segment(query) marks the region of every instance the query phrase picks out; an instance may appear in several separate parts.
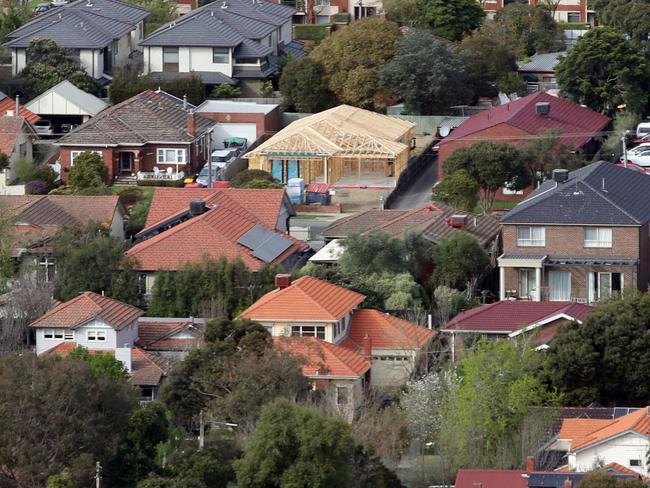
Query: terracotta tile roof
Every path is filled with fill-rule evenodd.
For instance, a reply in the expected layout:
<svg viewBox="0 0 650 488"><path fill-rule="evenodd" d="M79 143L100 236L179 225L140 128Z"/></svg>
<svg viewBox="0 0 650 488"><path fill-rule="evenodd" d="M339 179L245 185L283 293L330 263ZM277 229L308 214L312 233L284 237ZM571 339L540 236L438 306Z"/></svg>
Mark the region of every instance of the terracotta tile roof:
<svg viewBox="0 0 650 488"><path fill-rule="evenodd" d="M194 114L195 120L196 134L189 134L188 129L188 121L189 111L168 97L150 90L147 90L120 103L106 109L68 134L62 137L58 142L58 146L77 145L85 145L90 146L144 144L155 142L165 142L190 143L198 136L205 132L216 123L198 114Z"/></svg>
<svg viewBox="0 0 650 488"><path fill-rule="evenodd" d="M118 196L87 196L65 195L26 195L20 196L2 195L0 199L0 207L6 209L18 222L39 225L49 224L54 225L85 225L90 222L94 221L104 225L110 226L116 211L123 211Z"/></svg>
<svg viewBox="0 0 650 488"><path fill-rule="evenodd" d="M283 202L288 200L283 189L236 189L232 188L218 189L196 188L156 188L152 200L143 232L147 230L155 224L188 210L191 200L203 200L209 205L218 203L226 197L248 210L258 218L261 223L270 228L276 228Z"/></svg>
<svg viewBox="0 0 650 488"><path fill-rule="evenodd" d="M601 442L618 435L630 431L636 432L647 437L650 433L650 407L646 407L616 419L606 424L600 425L598 429L587 432L571 442L571 451L583 449L593 444ZM565 424L568 420L563 421L563 429Z"/></svg>
<svg viewBox="0 0 650 488"><path fill-rule="evenodd" d="M364 375L370 368L369 362L360 355L350 349L312 337L273 337L274 343L277 347L285 350L296 356L303 356L306 361L302 368L303 375L311 378L327 376L351 378L358 378Z"/></svg>
<svg viewBox="0 0 650 488"><path fill-rule="evenodd" d="M646 482L650 479L649 478L641 475L637 472L629 468L614 462L606 464L602 469L609 472L613 472L623 474L631 475L639 478Z"/></svg>
<svg viewBox="0 0 650 488"><path fill-rule="evenodd" d="M184 351L195 349L199 345L201 335L198 331L198 328L189 321L180 318L178 321L162 321L158 322L148 320L144 321L140 320L138 326L139 335L137 344L145 350L170 351ZM191 338L183 338L173 337L179 333L183 333L183 335L191 335Z"/></svg>
<svg viewBox="0 0 650 488"><path fill-rule="evenodd" d="M374 209L365 211L337 220L323 231L323 236L329 238L339 238L346 237L351 234L365 234L380 230L396 237L401 237L408 232L420 232L434 243L440 242L459 232L466 232L476 237L483 246L494 240L501 230L501 225L497 220L489 216L464 212L439 202L435 202L413 210L380 210ZM455 214L467 215L467 223L463 229L455 228L449 224L449 218Z"/></svg>
<svg viewBox="0 0 650 488"><path fill-rule="evenodd" d="M371 339L372 349L405 349L409 350L423 348L435 336L435 332L426 328L422 327L380 311L371 309L357 309L353 313L349 334L343 345L354 350L362 350L364 339L366 335Z"/></svg>
<svg viewBox="0 0 650 488"><path fill-rule="evenodd" d="M521 470L503 470L481 469L462 469L458 470L454 486L457 488L475 488L479 487L484 488L528 488L528 480L524 476L529 472Z"/></svg>
<svg viewBox="0 0 650 488"><path fill-rule="evenodd" d="M138 308L93 292L86 292L56 307L29 325L33 328L44 328L48 327L65 328L76 328L93 319L99 319L116 330L120 330L127 326L144 313Z"/></svg>
<svg viewBox="0 0 650 488"><path fill-rule="evenodd" d="M231 198L232 192L217 194L218 198L210 203L206 212L200 215L193 217L138 243L127 251L127 255L136 259L135 268L143 271L170 270L177 270L185 264L199 262L207 256L214 258L225 257L231 261L239 257L250 270L257 271L267 263L253 255L252 250L238 243L238 239L256 225L263 224L258 216L242 202L241 197ZM294 254L307 250L309 245L277 230L275 232L292 241L292 245L275 259L273 263L282 263ZM276 222L268 229L275 229Z"/></svg>
<svg viewBox="0 0 650 488"><path fill-rule="evenodd" d="M469 136L500 124L505 124L533 135L538 134L541 130L558 129L562 132L560 143L572 145L576 150L594 137L609 123L610 119L599 113L566 100L539 92L476 114L457 128L447 137L440 142L440 146ZM536 106L537 102L545 102L550 104L550 111L548 117L536 114ZM518 142L512 139L506 142Z"/></svg>
<svg viewBox="0 0 650 488"><path fill-rule="evenodd" d="M243 312L240 316L255 320L270 320L335 322L339 320L346 314L355 308L365 299L364 295L310 276L304 276L291 283L288 287L271 291L265 295Z"/></svg>
<svg viewBox="0 0 650 488"><path fill-rule="evenodd" d="M577 443L581 443L586 439L595 431L612 423L613 419L597 419L575 418L568 418L563 420L560 431L558 435L558 439L565 440L571 440L571 444Z"/></svg>
<svg viewBox="0 0 650 488"><path fill-rule="evenodd" d="M0 100L0 115L6 115L9 110L15 115L15 105L16 103L14 99L8 97ZM31 124L33 124L42 118L26 108L22 105L19 108L19 113L18 115L26 120Z"/></svg>
<svg viewBox="0 0 650 488"><path fill-rule="evenodd" d="M22 117L8 116L0 116L0 152L9 157L14 152L18 135L22 132L23 128L26 126L25 121Z"/></svg>
<svg viewBox="0 0 650 488"><path fill-rule="evenodd" d="M505 300L477 307L461 313L456 316L445 326L443 330L477 332L487 332L509 334L527 326L549 319L560 314L564 314L580 321L593 309L589 306L572 302L550 302L516 301Z"/></svg>

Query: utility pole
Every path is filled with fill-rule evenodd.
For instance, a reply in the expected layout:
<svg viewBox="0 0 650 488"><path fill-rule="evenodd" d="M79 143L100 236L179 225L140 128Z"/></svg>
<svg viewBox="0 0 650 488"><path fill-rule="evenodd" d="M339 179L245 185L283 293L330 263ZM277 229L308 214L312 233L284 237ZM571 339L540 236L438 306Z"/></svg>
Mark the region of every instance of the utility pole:
<svg viewBox="0 0 650 488"><path fill-rule="evenodd" d="M96 488L100 488L101 480L101 472L102 468L100 463L99 461L96 462L95 485Z"/></svg>

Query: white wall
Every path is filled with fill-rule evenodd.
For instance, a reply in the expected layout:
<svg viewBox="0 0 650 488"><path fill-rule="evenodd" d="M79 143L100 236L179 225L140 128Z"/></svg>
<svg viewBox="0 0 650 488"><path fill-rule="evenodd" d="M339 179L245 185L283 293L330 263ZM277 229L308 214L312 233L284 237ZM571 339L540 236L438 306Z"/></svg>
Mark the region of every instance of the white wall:
<svg viewBox="0 0 650 488"><path fill-rule="evenodd" d="M116 346L119 348L129 347L133 347L134 342L138 339L138 321L136 320L128 326L119 331L116 332Z"/></svg>
<svg viewBox="0 0 650 488"><path fill-rule="evenodd" d="M131 31L118 40L118 50L117 54L114 59L114 67L119 67L123 66L129 62L129 56L134 49L135 51L135 44L132 44L131 33L135 31Z"/></svg>
<svg viewBox="0 0 650 488"><path fill-rule="evenodd" d="M646 462L646 455L650 446L650 442L645 437L635 433L628 433L610 441L579 452L576 454L570 454L568 459L569 463L569 467L581 472L591 471L597 465L601 463L604 465L614 462L640 473L644 475L648 474ZM630 466L630 460L637 459L641 460L641 467Z"/></svg>
<svg viewBox="0 0 650 488"><path fill-rule="evenodd" d="M256 123L225 123L219 122L214 127L212 134L212 148L223 148L223 140L228 137L242 137L246 138L249 146L257 140L257 130Z"/></svg>
<svg viewBox="0 0 650 488"><path fill-rule="evenodd" d="M291 336L291 326L325 326L325 341L333 343L333 330L334 328L332 323L324 322L283 322L261 321L257 321L265 327L270 327L272 336L284 336L286 337Z"/></svg>
<svg viewBox="0 0 650 488"><path fill-rule="evenodd" d="M378 386L382 387L389 386L399 386L404 384L412 375L415 365L415 352L411 350L396 350L380 349L372 348L372 354L375 359L372 364L371 369L371 381L373 386ZM387 358L400 358L400 360L391 360ZM401 360L406 357L410 358L407 360Z"/></svg>
<svg viewBox="0 0 650 488"><path fill-rule="evenodd" d="M73 331L73 339L66 341L59 339L44 339L45 328L40 328L36 330L36 353L40 354L63 342L74 342L89 349L115 349L116 345L116 331L101 320L93 320L88 324ZM87 331L92 329L95 330L104 330L106 333L106 341L96 342L89 342L87 339Z"/></svg>
<svg viewBox="0 0 650 488"><path fill-rule="evenodd" d="M290 43L292 40L292 19L290 19L281 26L281 36L280 41L285 43L286 44Z"/></svg>
<svg viewBox="0 0 650 488"><path fill-rule="evenodd" d="M124 219L122 213L119 209L116 209L113 218L111 225L111 235L117 237L124 241Z"/></svg>
<svg viewBox="0 0 650 488"><path fill-rule="evenodd" d="M0 195L25 195L25 185L9 185L6 184L14 179L10 174L8 178L7 172L14 173L7 169L3 170L5 171L0 171Z"/></svg>
<svg viewBox="0 0 650 488"><path fill-rule="evenodd" d="M17 49L12 49L12 75L15 76L26 67L26 49L22 48Z"/></svg>
<svg viewBox="0 0 650 488"><path fill-rule="evenodd" d="M80 62L88 74L97 80L102 77L104 68L103 57L101 50L97 49L80 49Z"/></svg>

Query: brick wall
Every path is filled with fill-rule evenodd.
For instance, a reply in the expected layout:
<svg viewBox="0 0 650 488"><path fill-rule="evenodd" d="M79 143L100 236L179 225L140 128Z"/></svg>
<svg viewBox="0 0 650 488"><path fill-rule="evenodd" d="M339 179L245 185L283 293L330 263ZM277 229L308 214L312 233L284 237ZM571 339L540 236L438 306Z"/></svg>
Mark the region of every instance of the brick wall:
<svg viewBox="0 0 650 488"><path fill-rule="evenodd" d="M256 123L256 134L258 138L267 133L273 133L280 130L280 116L279 109L277 108L265 115L261 113L229 113L207 112L200 112L201 116L218 122L227 123ZM254 141L248 141L251 143Z"/></svg>

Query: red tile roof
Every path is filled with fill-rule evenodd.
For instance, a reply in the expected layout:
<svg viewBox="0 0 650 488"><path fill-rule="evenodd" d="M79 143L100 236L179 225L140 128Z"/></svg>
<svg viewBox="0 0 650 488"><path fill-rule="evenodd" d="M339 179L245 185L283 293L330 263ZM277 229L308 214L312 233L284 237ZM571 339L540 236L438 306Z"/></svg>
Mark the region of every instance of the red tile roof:
<svg viewBox="0 0 650 488"><path fill-rule="evenodd" d="M310 276L304 276L291 283L288 287L271 291L265 295L243 312L240 316L254 320L272 320L336 322L355 308L365 299L364 295Z"/></svg>
<svg viewBox="0 0 650 488"><path fill-rule="evenodd" d="M436 332L374 309L358 309L353 312L352 320L348 337L341 345L360 352L363 348L364 339L366 335L371 339L372 349L401 349L410 350L423 348L435 336Z"/></svg>
<svg viewBox="0 0 650 488"><path fill-rule="evenodd" d="M188 210L191 200L204 200L208 205L219 204L225 197L243 207L256 216L261 223L270 228L275 229L281 212L283 201L288 201L283 189L236 189L232 188L218 189L196 188L156 188L152 200L143 233L155 224Z"/></svg>
<svg viewBox="0 0 650 488"><path fill-rule="evenodd" d="M311 378L328 376L355 379L364 375L370 368L370 363L359 354L347 348L312 337L273 337L274 343L277 347L287 351L293 355L302 357L307 361L302 367L303 375Z"/></svg>
<svg viewBox="0 0 650 488"><path fill-rule="evenodd" d="M46 328L50 327L63 328L76 328L93 319L99 319L116 330L120 330L127 326L144 313L138 308L93 292L86 292L74 298L61 304L30 324L34 328Z"/></svg>
<svg viewBox="0 0 650 488"><path fill-rule="evenodd" d="M506 124L534 135L544 130L559 129L562 133L560 143L571 145L575 148L579 148L595 136L609 123L610 119L599 113L566 100L539 92L479 113L471 117L440 142L441 145L457 140L469 137L474 134L499 124ZM550 104L550 111L548 116L537 115L535 104L539 102L546 102ZM518 142L513 139L505 142Z"/></svg>
<svg viewBox="0 0 650 488"><path fill-rule="evenodd" d="M11 156L15 149L16 143L19 133L21 133L26 124L22 117L8 116L0 116L0 152L7 156Z"/></svg>
<svg viewBox="0 0 650 488"><path fill-rule="evenodd" d="M636 432L644 436L650 435L650 407L645 407L631 413L608 422L608 421L589 419L565 419L560 432L560 438L565 439L571 439L571 451L583 449L593 444L601 442L629 431ZM583 420L583 422L571 422L571 420ZM573 438L568 436L573 434Z"/></svg>
<svg viewBox="0 0 650 488"><path fill-rule="evenodd" d="M509 334L527 326L532 325L559 315L563 314L574 319L581 320L592 310L591 306L572 302L550 302L516 301L506 300L480 306L460 313L445 326L443 330L474 332L488 332L500 334Z"/></svg>
<svg viewBox="0 0 650 488"><path fill-rule="evenodd" d="M240 258L250 270L256 271L263 267L266 263L253 255L253 251L237 242L240 237L259 223L270 229L275 229L279 218L282 199L284 195L284 190L269 190L275 193L270 194L265 190L252 190L226 189L217 191L207 200L207 212L189 219L137 244L127 251L127 255L136 259L135 269L148 271L163 270L175 270L188 263L199 262L206 256L217 258L223 256L230 260ZM277 230L276 232L294 243L272 262L281 263L294 254L308 249L309 245ZM188 196L178 197L178 193L169 193L175 202L174 208L178 207L182 199L184 213L189 206L184 204ZM156 202L160 202L168 192L155 193ZM169 210L173 209L166 204L158 203ZM192 189L179 189L184 192ZM189 192L196 195L194 191Z"/></svg>
<svg viewBox="0 0 650 488"><path fill-rule="evenodd" d="M6 115L9 110L15 115L15 105L16 103L14 99L8 97L0 100L0 116ZM21 105L19 108L19 116L24 118L31 124L33 124L39 120L40 120L40 116L32 112Z"/></svg>
<svg viewBox="0 0 650 488"><path fill-rule="evenodd" d="M522 477L529 472L521 470L503 470L481 469L460 469L457 473L455 484L455 488L476 488L480 486L482 488L527 488L528 484L528 478Z"/></svg>

